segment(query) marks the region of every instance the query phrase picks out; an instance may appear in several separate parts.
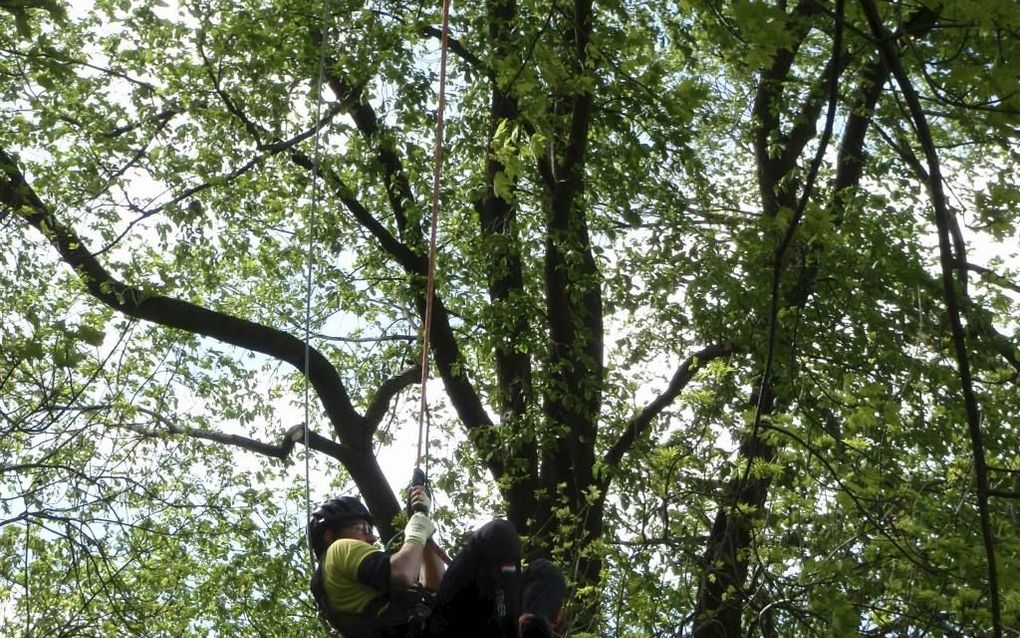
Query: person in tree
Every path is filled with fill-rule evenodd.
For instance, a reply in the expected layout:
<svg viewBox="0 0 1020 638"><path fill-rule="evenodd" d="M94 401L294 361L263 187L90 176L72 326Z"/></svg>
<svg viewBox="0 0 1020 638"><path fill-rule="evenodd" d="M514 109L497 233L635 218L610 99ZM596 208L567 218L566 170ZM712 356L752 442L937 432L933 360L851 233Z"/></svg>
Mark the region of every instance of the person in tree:
<svg viewBox="0 0 1020 638"><path fill-rule="evenodd" d="M414 486L409 495L411 515L405 527L403 543L397 551L390 554L377 547L373 516L358 498L346 496L327 500L310 515L307 531L309 544L317 562L310 586L321 617L331 629L347 638L515 638L552 637L554 624L559 621L566 590L563 573L550 562L539 559L521 571L521 542L512 523L496 519L477 529L447 569L445 555L432 538L434 526L429 516L431 500L424 487Z"/></svg>

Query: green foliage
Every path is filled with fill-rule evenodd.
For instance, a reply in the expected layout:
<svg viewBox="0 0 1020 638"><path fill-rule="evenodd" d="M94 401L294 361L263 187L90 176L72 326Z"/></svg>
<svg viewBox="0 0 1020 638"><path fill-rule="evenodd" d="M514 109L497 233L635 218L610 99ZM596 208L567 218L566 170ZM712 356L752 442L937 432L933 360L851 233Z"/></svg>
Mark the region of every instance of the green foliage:
<svg viewBox="0 0 1020 638"><path fill-rule="evenodd" d="M441 494L437 515L455 547L466 523L511 509L520 518L528 555L554 557L572 578L572 636L698 635L705 615L737 600L740 636L984 635L991 620L971 450L942 293L923 155L857 4L826 2L600 2L593 9L590 38L579 47L581 2L468 3L454 11L439 234L438 294L448 315L447 349L435 357L447 394L433 398L433 478ZM53 219L31 226L32 206L0 208L0 599L5 601L1 635L48 634L69 628L88 636L307 635L316 630L304 576L302 467L238 449L238 439L277 444L286 429L304 421L300 357L273 358L265 341L239 347L115 312L87 292L113 293L119 280L135 287L140 300L176 299L310 342L336 370L339 383L312 397L311 426L333 440L362 424L330 422L322 407L344 391L363 413L384 384L417 360L425 228L429 220L437 60L437 6L385 1L331 0L323 87L319 87L322 6L305 2L98 0L91 6L42 0L0 0L0 146L44 204L112 276L94 283L56 255ZM992 514L1004 626L1020 626L1018 395L1017 254L1020 11L1012 2L969 0L878 5L923 100L975 274L959 287L992 487ZM825 118L826 76L836 23L845 25L834 133L808 197L803 192ZM406 449L416 396L405 390L356 450ZM730 354L692 361L682 393L667 395L670 379L695 351L724 343ZM330 461L312 497L349 486L349 477ZM717 522L744 533L728 555L712 543ZM772 405L762 408L758 394L770 354ZM310 128L316 112L328 120L316 140ZM785 237L791 240L776 274L776 254ZM307 170L318 147L321 177Z"/></svg>
<svg viewBox="0 0 1020 638"><path fill-rule="evenodd" d="M66 9L61 3L54 0L1 0L0 5L0 10L8 12L14 18L17 35L23 38L31 38L33 31L31 23L32 9L39 9L48 13L50 18L59 23L63 23L67 19Z"/></svg>

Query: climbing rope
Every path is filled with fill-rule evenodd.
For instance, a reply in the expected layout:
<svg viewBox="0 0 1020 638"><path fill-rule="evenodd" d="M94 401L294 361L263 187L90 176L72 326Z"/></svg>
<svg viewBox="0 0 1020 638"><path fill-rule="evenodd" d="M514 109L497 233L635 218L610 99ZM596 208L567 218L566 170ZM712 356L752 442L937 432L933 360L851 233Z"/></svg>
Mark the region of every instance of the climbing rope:
<svg viewBox="0 0 1020 638"><path fill-rule="evenodd" d="M307 228L305 299L304 338L304 427L303 438L304 452L305 506L306 522L311 516L310 477L310 385L309 381L310 369L311 308L313 287L314 259L314 234L319 202L319 177L321 117L323 87L325 80L325 62L329 31L328 26L331 4L331 0L324 0L321 22L320 50L314 123L316 128L314 136L312 187L309 217ZM310 557L311 566L314 571L314 559Z"/></svg>
<svg viewBox="0 0 1020 638"><path fill-rule="evenodd" d="M428 261L426 281L425 309L421 338L422 345L421 366L421 400L418 421L418 436L415 467L420 469L424 457L427 463L428 431L426 427L427 402L427 384L429 377L429 349L434 301L438 222L443 144L446 75L449 27L450 0L443 0L438 101L435 132L435 145ZM316 128L314 138L313 173L306 253L306 288L304 334L304 398L305 496L306 518L311 516L310 477L310 391L309 378L310 370L311 306L314 266L314 231L319 202L320 129ZM323 7L318 83L318 92L315 103L315 123L320 122L322 105L322 87L324 82L330 0L325 0Z"/></svg>
<svg viewBox="0 0 1020 638"><path fill-rule="evenodd" d="M428 408L427 395L427 383L429 379L429 367L430 339L434 301L435 276L437 253L437 231L440 202L440 189L443 147L446 74L449 28L450 0L443 0L440 54L439 86L435 133L435 141L429 247L426 286L425 311L421 336L422 348L421 358L420 405L418 423L418 437L415 468L421 468L423 459L423 442L425 461L427 463L428 442L429 434L426 424ZM426 466L425 476L429 475Z"/></svg>
<svg viewBox="0 0 1020 638"><path fill-rule="evenodd" d="M30 570L31 566L29 554L31 539L31 520L30 516L26 516L25 521L25 539L23 556L24 564L24 596L26 615L26 623L25 636L30 636L32 633L32 594L30 578ZM26 504L26 515L28 509ZM25 493L24 489L21 493Z"/></svg>

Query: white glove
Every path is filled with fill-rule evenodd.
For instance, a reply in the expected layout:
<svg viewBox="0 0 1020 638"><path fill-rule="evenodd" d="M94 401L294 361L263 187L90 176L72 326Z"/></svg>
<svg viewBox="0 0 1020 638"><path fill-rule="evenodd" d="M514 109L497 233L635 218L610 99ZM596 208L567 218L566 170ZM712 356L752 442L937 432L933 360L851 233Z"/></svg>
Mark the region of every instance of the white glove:
<svg viewBox="0 0 1020 638"><path fill-rule="evenodd" d="M407 523L404 530L404 541L414 543L424 547L428 539L433 533L435 529L433 522L424 514L416 511L410 518Z"/></svg>
<svg viewBox="0 0 1020 638"><path fill-rule="evenodd" d="M420 512L427 515L431 512L431 499L427 489L422 486L416 486L411 488L409 499L409 507L412 512Z"/></svg>

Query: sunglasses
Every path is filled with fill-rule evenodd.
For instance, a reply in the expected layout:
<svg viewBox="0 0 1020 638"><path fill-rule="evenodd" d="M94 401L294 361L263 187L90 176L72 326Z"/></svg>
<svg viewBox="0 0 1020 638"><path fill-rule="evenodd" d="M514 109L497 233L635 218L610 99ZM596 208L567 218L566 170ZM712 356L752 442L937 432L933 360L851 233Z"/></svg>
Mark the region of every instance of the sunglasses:
<svg viewBox="0 0 1020 638"><path fill-rule="evenodd" d="M373 526L366 522L363 521L359 522L355 522L345 526L346 528L356 530L364 534L369 536L373 536Z"/></svg>

